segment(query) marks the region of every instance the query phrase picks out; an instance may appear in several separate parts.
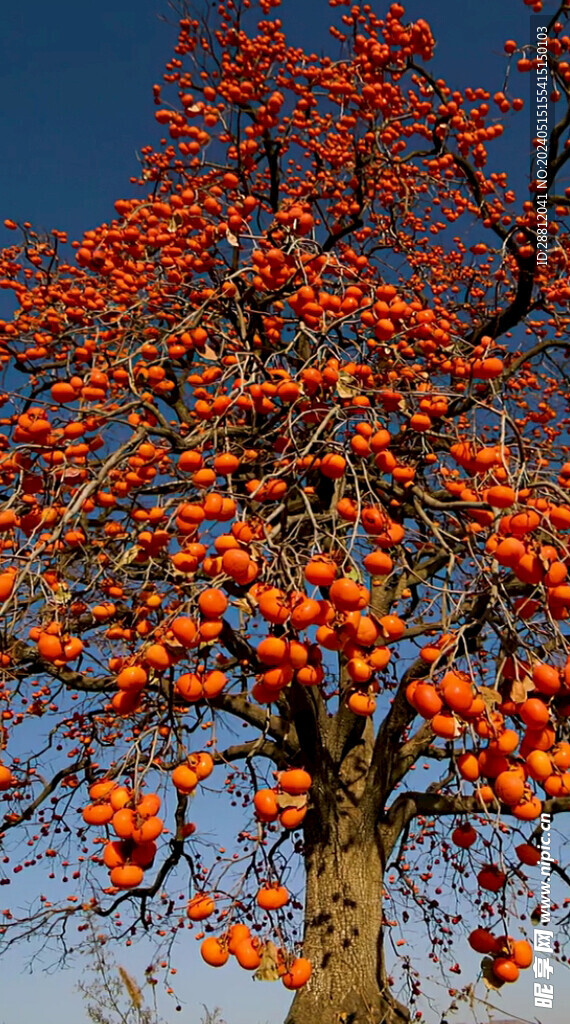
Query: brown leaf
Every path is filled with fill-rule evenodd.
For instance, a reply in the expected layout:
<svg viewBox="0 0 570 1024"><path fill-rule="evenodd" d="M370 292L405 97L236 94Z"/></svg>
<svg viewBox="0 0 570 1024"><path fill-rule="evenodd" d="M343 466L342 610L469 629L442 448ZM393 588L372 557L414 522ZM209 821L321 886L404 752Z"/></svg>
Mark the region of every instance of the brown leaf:
<svg viewBox="0 0 570 1024"><path fill-rule="evenodd" d="M272 941L268 941L265 945L262 955L261 963L254 975L255 980L271 982L279 980L280 975L278 968L278 949Z"/></svg>
<svg viewBox="0 0 570 1024"><path fill-rule="evenodd" d="M203 349L200 350L200 357L208 361L217 361L218 357L217 353L209 346L206 344Z"/></svg>
<svg viewBox="0 0 570 1024"><path fill-rule="evenodd" d="M186 649L179 641L174 638L166 638L161 641L168 651L171 654L175 657L183 657Z"/></svg>
<svg viewBox="0 0 570 1024"><path fill-rule="evenodd" d="M303 808L307 803L307 794L294 795L283 793L279 793L275 795L277 803L280 809L284 809L288 807Z"/></svg>
<svg viewBox="0 0 570 1024"><path fill-rule="evenodd" d="M493 710L494 706L502 702L502 698L499 692L495 689L484 686L479 686L476 693L481 697L484 702L488 710Z"/></svg>
<svg viewBox="0 0 570 1024"><path fill-rule="evenodd" d="M237 598L233 600L232 605L236 607L246 615L251 616L255 611L255 607L251 598Z"/></svg>
<svg viewBox="0 0 570 1024"><path fill-rule="evenodd" d="M526 700L528 693L535 688L532 678L528 675L524 675L523 677L513 680L509 695L510 699L516 703L520 703Z"/></svg>

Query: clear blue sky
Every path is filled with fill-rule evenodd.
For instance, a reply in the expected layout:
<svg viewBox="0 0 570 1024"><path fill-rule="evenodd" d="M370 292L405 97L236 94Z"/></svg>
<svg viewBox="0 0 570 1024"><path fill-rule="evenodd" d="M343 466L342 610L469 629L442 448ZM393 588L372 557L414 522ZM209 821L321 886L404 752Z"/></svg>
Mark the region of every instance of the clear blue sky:
<svg viewBox="0 0 570 1024"><path fill-rule="evenodd" d="M30 221L39 227L66 230L73 236L111 216L114 199L129 193L129 177L137 171L136 150L160 135L154 119L151 85L160 79L164 62L171 53L175 20L166 0L100 0L92 5L69 0L56 0L53 4L32 0L3 5L1 46L3 103L0 112L0 133L3 154L0 163L1 216ZM528 39L529 13L520 0L462 0L461 4L448 0L413 0L405 5L410 16L428 18L438 41L437 66L456 87L487 81L494 91L502 86L503 44L505 38ZM285 0L281 14L295 42L318 51L336 45L325 30L329 13L326 0Z"/></svg>
<svg viewBox="0 0 570 1024"><path fill-rule="evenodd" d="M67 230L71 239L80 237L83 231L113 216L113 200L131 194L130 176L137 173L136 151L161 135L155 123L151 87L158 82L174 41L176 19L166 0L98 0L93 4L75 0L26 0L25 4L8 0L2 6L0 65L2 72L0 191L0 223L5 217L32 222L37 228ZM530 42L530 13L520 0L410 0L405 7L410 18L421 16L430 21L439 46L431 69L454 87L485 85L493 92L503 87L503 42L508 38ZM186 1006L180 1017L187 1024L198 1024L202 1004L221 1007L229 1024L279 1024L290 998L280 985L254 984L241 970L229 966L218 972L201 967L193 939L188 941L177 983ZM76 1024L85 1019L80 999L73 991L77 974L67 972L23 974L34 949L10 953L0 964L0 1024ZM326 0L285 0L280 15L294 42L316 52L335 46L325 30L330 15ZM528 118L523 114L516 120L513 132L491 150L495 170L503 170L508 151L520 153L518 182L524 182L529 142ZM532 974L510 991L491 1000L500 1019L516 1013L532 1020ZM149 953L137 952L120 960L139 975ZM561 1009L543 1017L544 1024L563 1024ZM34 876L26 872L28 892L19 889L20 900L33 895ZM0 315L6 315L9 292L0 293ZM12 243L15 236L0 227L0 243ZM471 1020L466 1007L457 1014L461 1022ZM521 83L520 95L527 99L529 83ZM560 1008L563 996L561 980L558 991ZM388 4L374 3L379 13ZM194 0L197 10L207 0ZM460 980L466 984L468 969ZM169 1020L178 1019L172 1009Z"/></svg>

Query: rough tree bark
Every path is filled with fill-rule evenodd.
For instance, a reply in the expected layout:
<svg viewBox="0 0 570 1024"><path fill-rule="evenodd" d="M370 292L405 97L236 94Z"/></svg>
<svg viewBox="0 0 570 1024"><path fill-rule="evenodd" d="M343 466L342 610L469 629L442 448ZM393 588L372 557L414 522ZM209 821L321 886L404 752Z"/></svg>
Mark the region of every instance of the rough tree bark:
<svg viewBox="0 0 570 1024"><path fill-rule="evenodd" d="M408 1011L392 997L385 973L383 949L383 884L384 872L400 829L380 824L368 798L373 768L374 738L371 723L357 720L341 711L335 722L320 723L320 748L312 760L314 801L305 821L304 837L306 881L303 953L313 963L313 974L308 984L296 994L285 1024L401 1024L410 1020ZM306 717L297 713L296 723L305 747L312 737Z"/></svg>
<svg viewBox="0 0 570 1024"><path fill-rule="evenodd" d="M393 1024L409 1021L409 1014L391 995L385 978L382 942L382 889L385 852L380 835L355 835L332 839L326 822L311 822L306 831L306 867L307 871L304 946L304 953L314 965L314 974L309 984L296 994L285 1024L367 1024ZM331 819L338 809L331 806Z"/></svg>

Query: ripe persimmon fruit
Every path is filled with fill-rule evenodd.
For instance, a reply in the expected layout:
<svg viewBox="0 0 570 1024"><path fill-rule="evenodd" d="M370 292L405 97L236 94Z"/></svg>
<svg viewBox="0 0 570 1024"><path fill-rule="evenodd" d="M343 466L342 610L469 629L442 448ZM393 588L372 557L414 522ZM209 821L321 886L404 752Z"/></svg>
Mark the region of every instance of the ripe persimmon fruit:
<svg viewBox="0 0 570 1024"><path fill-rule="evenodd" d="M217 619L221 617L225 612L228 606L228 600L225 594L218 588L210 588L201 592L198 598L198 605L201 612L206 618Z"/></svg>
<svg viewBox="0 0 570 1024"><path fill-rule="evenodd" d="M308 771L298 768L293 768L279 773L279 784L281 789L285 792L292 795L300 795L307 792L310 788L312 784L312 778Z"/></svg>
<svg viewBox="0 0 570 1024"><path fill-rule="evenodd" d="M206 919L214 913L215 909L215 902L211 895L204 893L198 893L188 901L186 911L188 918L193 921L200 921Z"/></svg>
<svg viewBox="0 0 570 1024"><path fill-rule="evenodd" d="M223 966L229 958L229 952L226 941L222 939L214 937L209 937L203 940L200 948L200 952L203 959L208 965L215 967Z"/></svg>
<svg viewBox="0 0 570 1024"><path fill-rule="evenodd" d="M110 880L113 885L121 889L131 889L139 886L143 880L144 875L143 870L139 865L133 864L123 864L112 868L110 874Z"/></svg>
<svg viewBox="0 0 570 1024"><path fill-rule="evenodd" d="M256 970L261 965L262 959L262 946L260 940L252 937L248 934L238 942L234 944L234 949L231 948L232 943L229 944L230 951L235 955L236 959L240 966L246 970Z"/></svg>
<svg viewBox="0 0 570 1024"><path fill-rule="evenodd" d="M500 981L511 983L517 981L520 973L517 965L512 959L505 957L498 957L492 961L492 968L493 972Z"/></svg>
<svg viewBox="0 0 570 1024"><path fill-rule="evenodd" d="M281 979L285 988L292 990L296 990L304 986L310 979L312 972L312 966L309 960L302 957L294 959L283 975Z"/></svg>
<svg viewBox="0 0 570 1024"><path fill-rule="evenodd" d="M256 901L259 907L265 910L274 910L279 909L284 906L289 902L289 893L284 885L265 883L258 891L256 895Z"/></svg>

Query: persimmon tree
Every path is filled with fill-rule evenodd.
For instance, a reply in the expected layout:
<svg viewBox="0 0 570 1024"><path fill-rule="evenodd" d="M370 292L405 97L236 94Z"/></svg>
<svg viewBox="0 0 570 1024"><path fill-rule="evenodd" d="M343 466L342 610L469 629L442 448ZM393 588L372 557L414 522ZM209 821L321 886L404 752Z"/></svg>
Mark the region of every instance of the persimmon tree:
<svg viewBox="0 0 570 1024"><path fill-rule="evenodd" d="M409 952L391 939L413 914L426 924L430 958L459 972L453 947L462 928L497 988L533 962L526 916L537 904L539 817L570 810L569 498L568 425L568 189L563 187L570 120L567 3L549 22L548 62L555 119L548 144L549 235L536 228L536 140L528 140L528 192L493 164L493 146L505 127L526 116L519 95L537 62L527 40L505 42L506 86L493 97L479 86L458 91L431 69L435 41L426 20L409 23L397 2L384 14L334 0L333 57L291 47L269 1L225 1L205 18L182 16L174 55L154 93L162 144L142 148L137 196L116 201L114 219L86 232L69 256L61 232L43 238L28 225L1 257L2 288L14 290L18 311L0 325L3 383L1 431L2 841L21 866L64 864L76 888L61 906L43 894L28 916L6 909L1 931L6 944L23 935L61 936L86 913L119 936L150 928L171 950L180 930L197 927L204 960L219 967L233 955L244 968L296 990L287 1024L407 1021L422 986ZM234 850L207 845L190 813L192 794L221 791L242 816ZM537 261L538 235L550 242L547 263ZM387 941L393 950L393 980L384 961ZM301 933L292 912L305 907Z"/></svg>

